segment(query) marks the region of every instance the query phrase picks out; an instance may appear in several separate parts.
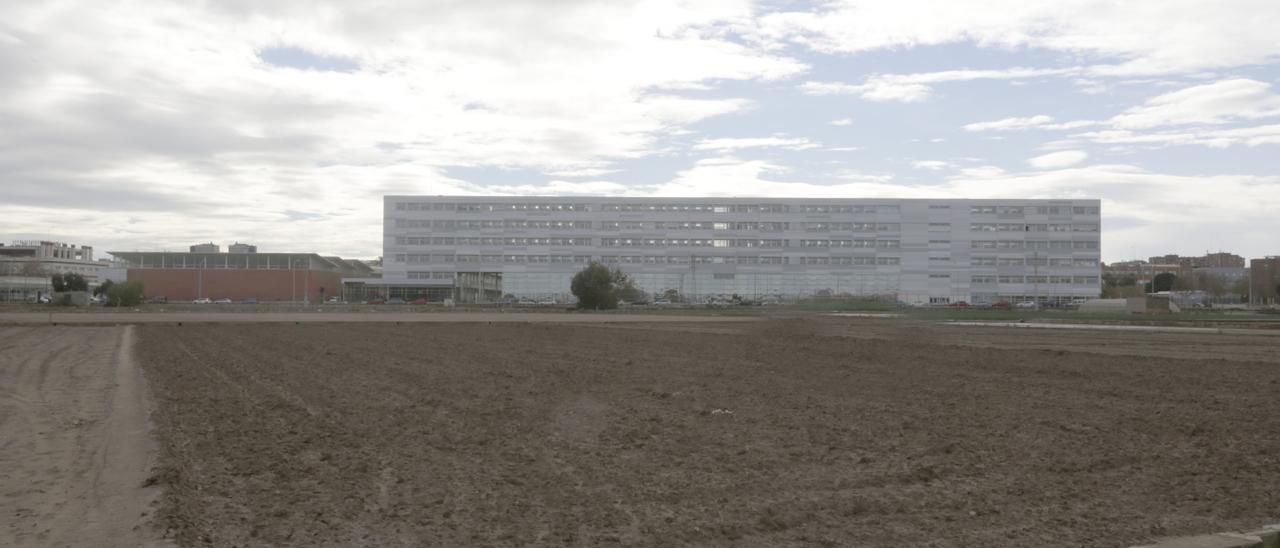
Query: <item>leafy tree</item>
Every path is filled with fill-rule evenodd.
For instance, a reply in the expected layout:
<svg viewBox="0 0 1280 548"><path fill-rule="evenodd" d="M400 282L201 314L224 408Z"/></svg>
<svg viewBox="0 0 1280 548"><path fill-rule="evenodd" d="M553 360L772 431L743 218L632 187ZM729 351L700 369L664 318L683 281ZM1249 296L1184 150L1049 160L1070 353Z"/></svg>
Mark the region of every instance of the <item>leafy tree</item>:
<svg viewBox="0 0 1280 548"><path fill-rule="evenodd" d="M619 269L611 270L598 262L593 262L573 276L570 290L578 299L578 307L584 309L616 309L619 299L631 301L640 299L643 295L629 275Z"/></svg>
<svg viewBox="0 0 1280 548"><path fill-rule="evenodd" d="M629 302L636 302L644 299L644 292L639 289L632 278L620 269L614 269L611 273L611 279L615 294L618 300Z"/></svg>
<svg viewBox="0 0 1280 548"><path fill-rule="evenodd" d="M617 300L613 287L613 276L608 268L598 262L591 262L585 268L574 275L571 281L571 291L578 299L578 307L584 309L609 309L616 308Z"/></svg>
<svg viewBox="0 0 1280 548"><path fill-rule="evenodd" d="M1165 273L1157 274L1153 280L1153 292L1163 292L1173 290L1177 277L1174 273L1166 272Z"/></svg>
<svg viewBox="0 0 1280 548"><path fill-rule="evenodd" d="M94 289L93 294L94 296L98 296L103 295L108 293L110 289L115 283L111 280L107 280Z"/></svg>
<svg viewBox="0 0 1280 548"><path fill-rule="evenodd" d="M111 284L107 291L108 299L107 306L115 306L119 307L130 306L135 306L141 303L144 289L142 282L132 281L115 284Z"/></svg>
<svg viewBox="0 0 1280 548"><path fill-rule="evenodd" d="M661 298L666 300L672 303L676 303L681 302L681 296L678 290L672 288L668 288L662 293Z"/></svg>
<svg viewBox="0 0 1280 548"><path fill-rule="evenodd" d="M88 283L82 275L78 273L68 273L63 276L66 291L88 291Z"/></svg>
<svg viewBox="0 0 1280 548"><path fill-rule="evenodd" d="M67 285L62 274L60 273L56 273L51 276L51 282L52 288L54 292L63 292L67 290Z"/></svg>

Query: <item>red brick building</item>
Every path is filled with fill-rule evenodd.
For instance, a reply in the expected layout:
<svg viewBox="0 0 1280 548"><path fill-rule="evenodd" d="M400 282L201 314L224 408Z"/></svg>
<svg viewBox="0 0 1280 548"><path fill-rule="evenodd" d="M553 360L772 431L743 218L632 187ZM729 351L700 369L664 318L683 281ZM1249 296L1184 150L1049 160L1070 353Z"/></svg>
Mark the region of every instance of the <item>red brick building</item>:
<svg viewBox="0 0 1280 548"><path fill-rule="evenodd" d="M319 302L328 297L342 296L342 277L368 277L372 271L364 262L304 253L242 253L110 252L116 259L127 264L127 280L142 282L146 298L163 297L171 301L184 301L202 298L219 299L228 298L238 302L252 298L260 301Z"/></svg>

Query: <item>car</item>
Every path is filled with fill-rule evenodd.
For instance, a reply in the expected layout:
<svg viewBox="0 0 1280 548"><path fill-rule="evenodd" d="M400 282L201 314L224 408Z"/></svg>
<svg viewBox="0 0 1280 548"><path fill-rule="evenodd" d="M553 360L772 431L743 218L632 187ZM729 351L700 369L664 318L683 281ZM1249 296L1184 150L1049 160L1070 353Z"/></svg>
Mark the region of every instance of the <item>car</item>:
<svg viewBox="0 0 1280 548"><path fill-rule="evenodd" d="M537 302L539 303L537 304L544 305L554 305L558 304L556 300L554 299L545 299Z"/></svg>
<svg viewBox="0 0 1280 548"><path fill-rule="evenodd" d="M672 304L673 303L669 300L665 299L654 300L653 305L658 306L668 306Z"/></svg>
<svg viewBox="0 0 1280 548"><path fill-rule="evenodd" d="M329 298L324 302L331 304L345 304L340 297L334 296Z"/></svg>
<svg viewBox="0 0 1280 548"><path fill-rule="evenodd" d="M51 297L50 297L46 295L42 295L37 298L37 302L41 304L47 304L51 302Z"/></svg>
<svg viewBox="0 0 1280 548"><path fill-rule="evenodd" d="M212 304L212 300L209 298L199 298L192 301L193 304Z"/></svg>
<svg viewBox="0 0 1280 548"><path fill-rule="evenodd" d="M424 305L428 304L427 298L419 298L411 300L407 304L414 305Z"/></svg>
<svg viewBox="0 0 1280 548"><path fill-rule="evenodd" d="M396 298L387 299L385 304L397 305L406 304L406 302L404 299Z"/></svg>
<svg viewBox="0 0 1280 548"><path fill-rule="evenodd" d="M1033 301L1022 301L1015 305L1017 309L1038 309L1038 304Z"/></svg>
<svg viewBox="0 0 1280 548"><path fill-rule="evenodd" d="M233 303L232 299L228 298L224 298L213 301L214 304L233 304Z"/></svg>
<svg viewBox="0 0 1280 548"><path fill-rule="evenodd" d="M961 300L950 304L950 307L955 308L969 308L970 304L966 301Z"/></svg>
<svg viewBox="0 0 1280 548"><path fill-rule="evenodd" d="M258 300L255 298L250 297L252 298L247 298L242 301L242 305L243 304L255 305L258 304Z"/></svg>
<svg viewBox="0 0 1280 548"><path fill-rule="evenodd" d="M377 298L379 299L372 299L367 301L366 304L373 305L383 305L387 303L387 301L383 299Z"/></svg>
<svg viewBox="0 0 1280 548"><path fill-rule="evenodd" d="M1009 310L1013 307L1007 302L996 302L991 305L991 309Z"/></svg>

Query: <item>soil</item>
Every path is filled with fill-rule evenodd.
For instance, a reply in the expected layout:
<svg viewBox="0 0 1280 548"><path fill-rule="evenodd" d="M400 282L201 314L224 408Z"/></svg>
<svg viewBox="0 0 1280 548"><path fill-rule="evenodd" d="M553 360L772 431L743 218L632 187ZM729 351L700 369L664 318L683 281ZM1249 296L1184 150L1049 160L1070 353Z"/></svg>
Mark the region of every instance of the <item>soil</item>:
<svg viewBox="0 0 1280 548"><path fill-rule="evenodd" d="M573 325L508 323L140 325L136 350L153 390L163 504L156 519L164 534L187 546L373 545L1106 546L1141 544L1155 537L1251 527L1280 519L1280 435L1280 357L1262 350L1229 360L1096 353L1082 343L1069 349L1016 349L1008 340L974 347L980 329L960 343L937 342L929 330L897 328L855 337L847 324L796 319L726 325ZM1274 349L1274 338L1253 338L1248 343Z"/></svg>
<svg viewBox="0 0 1280 548"><path fill-rule="evenodd" d="M66 327L0 327L0 517L0 546L75 546L128 547L163 545L149 525L158 488L146 486L155 450L148 432L146 385L132 358L133 327L70 328Z"/></svg>

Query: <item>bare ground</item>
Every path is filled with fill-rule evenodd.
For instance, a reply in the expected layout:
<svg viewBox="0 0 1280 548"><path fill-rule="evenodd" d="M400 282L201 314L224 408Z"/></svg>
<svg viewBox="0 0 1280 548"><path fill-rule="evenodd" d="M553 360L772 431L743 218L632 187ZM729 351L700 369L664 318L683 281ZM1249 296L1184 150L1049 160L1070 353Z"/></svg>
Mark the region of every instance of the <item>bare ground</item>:
<svg viewBox="0 0 1280 548"><path fill-rule="evenodd" d="M1067 349L1025 348L998 331L943 334L905 324L850 332L849 324L793 320L728 325L356 324L140 325L138 353L156 396L163 504L157 523L184 545L557 545L1126 546L1160 536L1248 527L1280 518L1276 479L1280 474L1279 364L1272 337L1233 341L1256 349L1213 360L1211 337L1187 355L1097 352L1075 333Z"/></svg>
<svg viewBox="0 0 1280 548"><path fill-rule="evenodd" d="M104 546L136 547L150 543L155 535L148 525L158 489L144 487L154 457L154 446L149 437L146 386L132 358L133 327L0 327L0 517L0 546Z"/></svg>

